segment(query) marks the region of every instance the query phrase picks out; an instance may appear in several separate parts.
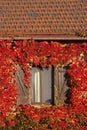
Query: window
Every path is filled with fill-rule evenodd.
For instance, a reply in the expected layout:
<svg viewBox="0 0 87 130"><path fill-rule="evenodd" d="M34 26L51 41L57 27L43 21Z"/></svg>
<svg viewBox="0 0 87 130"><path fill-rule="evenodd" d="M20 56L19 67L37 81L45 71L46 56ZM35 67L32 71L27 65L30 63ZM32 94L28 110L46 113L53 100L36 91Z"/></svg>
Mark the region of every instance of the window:
<svg viewBox="0 0 87 130"><path fill-rule="evenodd" d="M32 94L32 103L47 103L52 104L52 69L48 69L44 68L42 69L35 67L33 67L32 70L32 90L31 88Z"/></svg>
<svg viewBox="0 0 87 130"><path fill-rule="evenodd" d="M67 99L67 92L69 88L68 88L67 84L66 73L66 69L61 67L59 68L54 67L52 68L44 68L42 69L38 67L33 67L31 70L32 75L31 78L31 86L32 86L30 90L30 88L26 88L23 82L24 74L23 70L19 67L19 64L17 67L16 75L15 73L18 85L18 90L19 94L18 99L18 103L17 103L18 105L23 104L23 105L28 104L49 104L53 105L54 104L58 104L58 101L60 105L64 105Z"/></svg>

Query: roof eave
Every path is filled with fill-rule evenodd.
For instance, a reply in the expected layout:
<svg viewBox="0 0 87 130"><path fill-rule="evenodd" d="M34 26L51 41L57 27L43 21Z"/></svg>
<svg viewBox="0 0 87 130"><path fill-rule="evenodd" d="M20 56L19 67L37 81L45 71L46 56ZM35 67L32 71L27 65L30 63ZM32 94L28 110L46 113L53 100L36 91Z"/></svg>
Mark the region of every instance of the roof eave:
<svg viewBox="0 0 87 130"><path fill-rule="evenodd" d="M29 34L31 35L26 35L16 36L12 35L4 36L0 37L0 40L15 39L13 40L24 40L27 39L25 40L29 39L40 40L76 40L80 41L78 40L85 41L87 40L87 37L83 37L72 35L67 35L53 34Z"/></svg>

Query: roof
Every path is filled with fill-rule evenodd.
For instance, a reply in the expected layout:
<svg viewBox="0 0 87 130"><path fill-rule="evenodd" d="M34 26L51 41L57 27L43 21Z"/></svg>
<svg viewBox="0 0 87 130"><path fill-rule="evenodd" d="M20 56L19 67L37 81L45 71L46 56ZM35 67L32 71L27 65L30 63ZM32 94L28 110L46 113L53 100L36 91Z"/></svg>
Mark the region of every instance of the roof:
<svg viewBox="0 0 87 130"><path fill-rule="evenodd" d="M73 38L74 38L76 32L87 32L87 0L0 0L0 37L26 37L43 37L47 36L56 37L61 37L65 36L65 37L69 36Z"/></svg>

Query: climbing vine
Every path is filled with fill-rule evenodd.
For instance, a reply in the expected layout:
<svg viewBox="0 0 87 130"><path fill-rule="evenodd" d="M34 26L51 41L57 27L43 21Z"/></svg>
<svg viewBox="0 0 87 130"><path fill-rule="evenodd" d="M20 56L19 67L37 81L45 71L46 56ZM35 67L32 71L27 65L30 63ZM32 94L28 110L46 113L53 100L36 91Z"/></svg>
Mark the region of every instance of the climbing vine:
<svg viewBox="0 0 87 130"><path fill-rule="evenodd" d="M65 128L69 129L73 128L82 129L87 127L87 111L86 113L87 105L87 62L85 57L87 52L87 43L83 43L79 44L79 43L64 44L57 42L49 42L45 41L41 42L37 42L33 40L21 40L17 41L13 40L2 40L4 41L0 41L0 127L3 128L18 128L19 126L25 128L40 128L55 129L59 128L59 130ZM16 68L17 65L20 65L21 69L23 69L25 73L25 79L24 77L25 87L31 87L30 84L30 79L31 75L30 70L33 66L48 67L52 67L52 65L56 67L64 66L68 66L69 67L68 71L69 77L69 84L71 85L70 92L71 96L70 97L71 102L72 103L67 106L44 108L35 108L31 106L17 106L17 101L18 93L16 80L15 76ZM21 124L21 120L22 118L22 122Z"/></svg>

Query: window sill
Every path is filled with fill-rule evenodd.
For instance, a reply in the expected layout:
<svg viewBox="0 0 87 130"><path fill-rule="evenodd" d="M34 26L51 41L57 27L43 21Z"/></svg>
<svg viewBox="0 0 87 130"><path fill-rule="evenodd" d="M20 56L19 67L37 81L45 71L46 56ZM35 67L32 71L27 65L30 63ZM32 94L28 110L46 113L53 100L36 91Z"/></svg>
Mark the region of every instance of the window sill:
<svg viewBox="0 0 87 130"><path fill-rule="evenodd" d="M50 107L53 106L49 103L33 103L30 105L38 108Z"/></svg>

